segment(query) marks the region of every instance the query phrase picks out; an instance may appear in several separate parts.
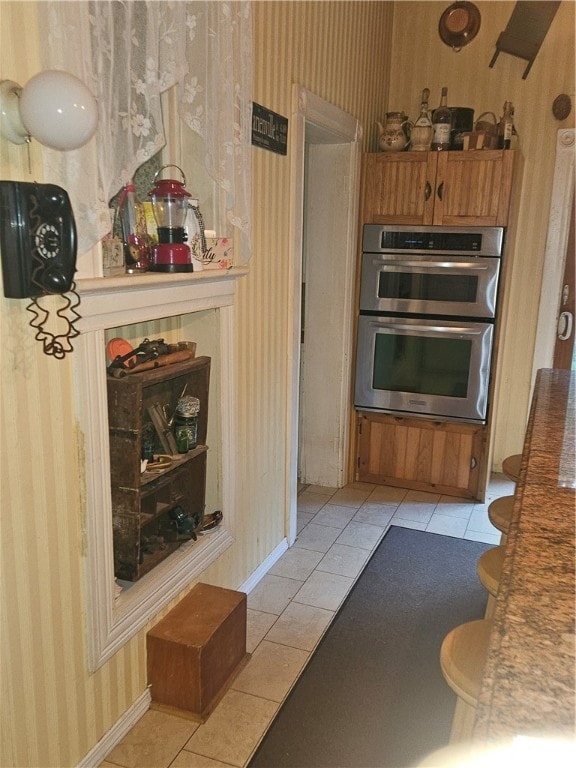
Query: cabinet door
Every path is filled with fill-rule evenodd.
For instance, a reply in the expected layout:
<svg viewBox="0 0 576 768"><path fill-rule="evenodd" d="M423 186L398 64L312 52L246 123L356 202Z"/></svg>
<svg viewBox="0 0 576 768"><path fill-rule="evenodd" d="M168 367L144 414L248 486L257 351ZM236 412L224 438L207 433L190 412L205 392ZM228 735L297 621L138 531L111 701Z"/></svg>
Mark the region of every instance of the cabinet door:
<svg viewBox="0 0 576 768"><path fill-rule="evenodd" d="M361 215L361 223L387 223L407 225L431 224L433 220L434 195L437 157L438 153L418 152L383 152L364 154L363 161Z"/></svg>
<svg viewBox="0 0 576 768"><path fill-rule="evenodd" d="M512 185L512 175L515 153L509 150L473 150L471 151L445 152L438 153L433 220L433 225L456 226L506 226Z"/></svg>
<svg viewBox="0 0 576 768"><path fill-rule="evenodd" d="M481 425L439 422L412 418L364 412L359 414L358 480L362 481L467 498L478 499L484 492L481 479L485 465L485 427Z"/></svg>

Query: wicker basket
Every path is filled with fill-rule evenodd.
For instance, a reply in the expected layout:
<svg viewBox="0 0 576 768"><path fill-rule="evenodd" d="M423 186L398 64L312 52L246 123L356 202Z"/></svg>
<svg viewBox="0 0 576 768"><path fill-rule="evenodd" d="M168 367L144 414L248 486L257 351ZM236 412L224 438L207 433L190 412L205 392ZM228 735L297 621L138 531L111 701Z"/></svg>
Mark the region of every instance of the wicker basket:
<svg viewBox="0 0 576 768"><path fill-rule="evenodd" d="M490 112L485 112L480 115L477 120L475 126L474 131L463 133L463 150L482 149L494 149L498 148L498 135L499 123L494 113Z"/></svg>

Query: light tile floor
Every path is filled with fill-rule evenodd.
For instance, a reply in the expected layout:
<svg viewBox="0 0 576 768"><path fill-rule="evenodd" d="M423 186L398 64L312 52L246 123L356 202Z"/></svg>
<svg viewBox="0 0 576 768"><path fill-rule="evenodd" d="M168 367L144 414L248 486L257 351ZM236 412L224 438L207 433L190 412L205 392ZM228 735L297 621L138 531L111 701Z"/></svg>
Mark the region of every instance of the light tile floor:
<svg viewBox="0 0 576 768"><path fill-rule="evenodd" d="M298 496L298 535L294 546L288 550L248 596L248 650L252 656L205 724L151 708L106 758L102 768L218 768L246 766L284 699L299 676L342 602L389 526L395 525L493 544L499 544L500 534L488 521L487 508L492 499L514 493L514 485L504 475L494 474L491 479L485 504L480 504L454 498L357 482L339 490L317 486L304 486Z"/></svg>

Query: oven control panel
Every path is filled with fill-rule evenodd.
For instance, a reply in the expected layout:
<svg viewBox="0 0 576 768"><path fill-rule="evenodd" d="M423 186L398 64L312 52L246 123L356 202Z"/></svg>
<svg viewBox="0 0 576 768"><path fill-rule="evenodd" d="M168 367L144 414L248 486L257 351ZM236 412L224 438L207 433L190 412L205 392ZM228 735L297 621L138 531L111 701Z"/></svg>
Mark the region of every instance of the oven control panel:
<svg viewBox="0 0 576 768"><path fill-rule="evenodd" d="M409 252L432 253L456 253L460 255L492 256L497 257L501 256L505 229L501 227L488 227L468 228L460 227L444 228L387 226L367 224L364 227L363 252L380 253L384 252L395 253Z"/></svg>

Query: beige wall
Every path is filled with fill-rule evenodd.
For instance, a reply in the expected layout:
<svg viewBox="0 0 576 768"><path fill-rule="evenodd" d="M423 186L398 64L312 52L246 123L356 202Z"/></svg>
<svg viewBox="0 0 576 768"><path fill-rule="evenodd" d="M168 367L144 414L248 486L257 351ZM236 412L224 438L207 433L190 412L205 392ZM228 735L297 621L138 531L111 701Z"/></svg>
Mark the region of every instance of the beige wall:
<svg viewBox="0 0 576 768"><path fill-rule="evenodd" d="M0 764L8 766L73 766L96 744L145 690L145 631L141 632L96 673L88 673L85 631L86 598L83 579L84 528L82 438L75 424L73 359L58 361L44 356L30 329L24 301L0 298L2 402L2 513L1 522L2 606L2 738ZM240 282L237 318L237 433L233 438L240 480L236 498L239 538L222 559L202 576L205 581L232 587L240 586L284 537L287 458L286 449L286 363L289 339L288 248L289 159L258 149L253 150L254 253L249 276ZM267 2L253 4L256 54L254 100L288 117L292 83L296 82L360 118L369 128L387 104L388 65L392 7L390 3L335 2L305 3ZM10 3L0 1L0 76L24 83L39 69L35 2ZM26 149L0 141L0 179L42 180L41 149L32 143L32 172L28 173Z"/></svg>
<svg viewBox="0 0 576 768"><path fill-rule="evenodd" d="M493 464L497 469L507 455L521 451L530 398L532 364L555 154L557 129L574 127L575 107L566 121L559 122L552 116L552 101L561 93L571 94L574 105L575 3L570 0L562 2L526 80L521 79L527 62L504 53L500 54L493 68L488 68L499 33L504 30L516 2L476 2L481 14L481 26L477 37L457 54L442 43L437 31L439 18L447 6L446 2L401 2L396 4L393 39L393 51L388 110L404 110L413 120L417 116L422 88L430 87L432 108L439 103L441 86L447 86L449 105L474 108L476 116L488 110L500 117L504 100L511 100L515 107L515 119L524 166L516 232L505 251L512 268L504 316L496 410L494 416L495 431Z"/></svg>

